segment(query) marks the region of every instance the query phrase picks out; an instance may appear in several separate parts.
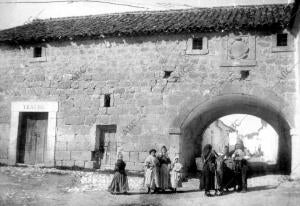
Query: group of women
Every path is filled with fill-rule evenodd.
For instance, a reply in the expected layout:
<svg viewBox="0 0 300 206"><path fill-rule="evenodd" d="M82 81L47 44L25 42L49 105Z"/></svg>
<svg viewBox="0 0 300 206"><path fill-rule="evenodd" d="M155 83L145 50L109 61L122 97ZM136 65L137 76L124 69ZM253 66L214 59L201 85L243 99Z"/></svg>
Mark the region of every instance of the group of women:
<svg viewBox="0 0 300 206"><path fill-rule="evenodd" d="M227 145L224 149L224 153L220 155L215 152L210 144L207 144L203 149L201 159L202 160L200 182L200 190L205 190L205 196L211 196L210 191L213 190L219 195L223 194L224 189L228 190L229 188L238 186L238 190L242 190L245 191L247 187L247 179L246 175L247 169L247 163L244 158L243 148L238 143L235 147L235 150L230 153ZM167 149L164 145L158 155L155 149L151 149L148 156L145 161L145 174L144 183L148 190L147 193L157 193L161 191L163 192L168 189L176 192L178 187L182 187L182 169L183 167L177 155L172 163L167 153ZM125 170L126 164L123 160L123 156L120 152L115 167L115 173L112 181L108 189L112 194L121 193L126 193L129 189L127 176Z"/></svg>
<svg viewBox="0 0 300 206"><path fill-rule="evenodd" d="M182 166L179 162L179 156L175 157L172 163L167 153L167 147L163 146L160 154L156 155L156 149L151 149L148 156L145 161L145 174L144 183L148 190L147 194L148 193L156 193L160 191L164 192L165 190L169 189L176 192L178 187L182 187ZM115 173L112 182L107 190L113 194L125 193L129 190L128 181L127 175L125 171L126 164L123 160L123 157L121 153L118 154L118 159L115 165Z"/></svg>
<svg viewBox="0 0 300 206"><path fill-rule="evenodd" d="M181 174L182 170L182 166L179 162L179 158L177 155L172 163L170 159L167 154L167 147L163 146L159 155L156 155L156 149L151 149L148 156L145 161L145 185L147 188L149 193L162 191L163 193L167 189L169 189L176 192L178 187L182 187L182 178Z"/></svg>
<svg viewBox="0 0 300 206"><path fill-rule="evenodd" d="M200 190L205 190L205 196L211 196L210 190L214 190L216 195L222 195L224 191L234 187L234 191L237 187L238 191L243 191L244 193L247 189L247 162L245 158L244 148L242 144L236 144L234 150L230 152L228 146L225 146L223 153L220 155L215 152L210 144L204 146L201 158L201 167L200 186Z"/></svg>

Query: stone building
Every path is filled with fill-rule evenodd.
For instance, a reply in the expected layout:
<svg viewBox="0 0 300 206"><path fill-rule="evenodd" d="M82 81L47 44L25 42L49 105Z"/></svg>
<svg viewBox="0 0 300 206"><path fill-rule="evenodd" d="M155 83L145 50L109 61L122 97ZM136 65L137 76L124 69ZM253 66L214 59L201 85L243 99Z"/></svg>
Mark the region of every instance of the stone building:
<svg viewBox="0 0 300 206"><path fill-rule="evenodd" d="M297 59L297 34L293 33L297 4L266 5L206 8L198 9L149 12L139 12L42 20L37 20L25 25L0 31L0 162L13 165L17 163L57 166L93 168L111 168L120 150L123 154L129 170L142 170L144 160L151 148L159 149L163 145L167 146L171 157L178 154L186 169L193 168L194 160L198 150L197 140L211 123L222 116L235 113L245 113L257 116L265 120L275 128L279 136L278 169L288 173L300 174L295 166L300 163L299 154L294 148L299 148L299 141L292 131L298 131L294 116L300 112L295 108L299 83L295 63Z"/></svg>
<svg viewBox="0 0 300 206"><path fill-rule="evenodd" d="M214 149L217 153L222 153L225 146L229 146L229 134L232 133L236 133L237 131L233 128L226 125L219 119L218 119L208 126L207 128L199 138L197 138L197 141L202 148L202 150L206 143L207 144L211 144Z"/></svg>

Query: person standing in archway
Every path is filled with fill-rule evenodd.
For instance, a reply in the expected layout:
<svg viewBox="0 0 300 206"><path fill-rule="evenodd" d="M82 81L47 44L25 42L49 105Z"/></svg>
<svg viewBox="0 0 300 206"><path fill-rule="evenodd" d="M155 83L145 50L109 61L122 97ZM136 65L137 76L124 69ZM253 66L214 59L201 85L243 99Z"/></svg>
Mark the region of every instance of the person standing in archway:
<svg viewBox="0 0 300 206"><path fill-rule="evenodd" d="M163 192L167 189L169 189L171 188L170 179L170 167L171 161L169 157L168 158L167 149L164 145L161 149L161 153L158 157L158 158L160 165L160 173L159 171L160 179L160 188Z"/></svg>
<svg viewBox="0 0 300 206"><path fill-rule="evenodd" d="M247 170L248 170L246 157L245 148L242 140L240 138L236 143L234 152L232 156L234 160L235 166L235 176L238 186L238 191L246 192L247 190Z"/></svg>
<svg viewBox="0 0 300 206"><path fill-rule="evenodd" d="M217 158L217 170L216 175L217 173L217 178L216 178L218 183L220 194L220 195L223 194L224 190L229 191L229 188L234 187L235 187L236 183L235 183L234 164L233 160L231 157L229 150L229 146L225 145L223 149L223 153Z"/></svg>
<svg viewBox="0 0 300 206"><path fill-rule="evenodd" d="M205 190L205 195L207 196L211 196L210 191L211 190L215 190L215 182L216 158L214 154L212 149L212 145L208 144L204 146L202 155L203 163L203 169L201 178L202 184Z"/></svg>

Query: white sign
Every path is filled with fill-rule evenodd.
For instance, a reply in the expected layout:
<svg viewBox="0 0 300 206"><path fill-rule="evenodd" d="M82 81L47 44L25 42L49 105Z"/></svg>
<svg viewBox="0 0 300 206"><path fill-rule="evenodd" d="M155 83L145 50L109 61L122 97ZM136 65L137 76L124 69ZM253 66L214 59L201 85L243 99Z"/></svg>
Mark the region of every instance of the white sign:
<svg viewBox="0 0 300 206"><path fill-rule="evenodd" d="M12 102L12 111L25 112L44 112L57 111L58 109L58 103L56 102Z"/></svg>
<svg viewBox="0 0 300 206"><path fill-rule="evenodd" d="M23 110L26 111L37 111L44 110L44 106L39 104L24 104L23 106Z"/></svg>

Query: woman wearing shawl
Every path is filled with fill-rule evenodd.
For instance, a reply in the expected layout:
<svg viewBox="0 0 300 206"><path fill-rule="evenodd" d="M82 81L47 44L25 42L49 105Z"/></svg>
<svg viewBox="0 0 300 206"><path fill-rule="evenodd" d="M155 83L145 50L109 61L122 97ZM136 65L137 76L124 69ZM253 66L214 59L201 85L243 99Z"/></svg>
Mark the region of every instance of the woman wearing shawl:
<svg viewBox="0 0 300 206"><path fill-rule="evenodd" d="M149 152L149 156L146 158L145 163L145 185L148 189L148 193L151 193L151 189L153 189L155 193L158 190L159 186L159 161L156 157L156 151L155 149L151 149Z"/></svg>
<svg viewBox="0 0 300 206"><path fill-rule="evenodd" d="M204 183L200 185L203 186L205 190L205 195L207 196L211 196L210 191L215 189L215 181L214 183L215 175L216 164L215 162L216 158L212 150L212 146L210 144L206 144L203 150L202 156L204 164L203 165L203 172L201 178L201 182ZM202 187L201 189L203 189Z"/></svg>
<svg viewBox="0 0 300 206"><path fill-rule="evenodd" d="M161 149L161 153L159 157L158 158L160 165L160 170L159 174L160 180L160 188L163 190L161 191L165 191L165 189L170 189L171 185L170 180L170 166L171 162L169 156L168 158L167 149L164 145Z"/></svg>
<svg viewBox="0 0 300 206"><path fill-rule="evenodd" d="M182 169L183 167L181 163L179 163L179 158L177 155L174 159L174 161L171 166L171 185L172 189L176 192L178 187L179 188L182 187L182 173L181 175Z"/></svg>
<svg viewBox="0 0 300 206"><path fill-rule="evenodd" d="M114 168L115 173L112 181L108 189L108 191L112 193L112 194L123 193L127 193L127 192L129 189L127 175L125 171L126 164L123 160L123 156L120 152L118 155L118 159L115 165L115 170Z"/></svg>
<svg viewBox="0 0 300 206"><path fill-rule="evenodd" d="M232 170L233 165L233 161L231 158L229 150L229 148L226 144L223 149L223 153L217 158L217 167L216 178L218 183L219 189L219 195L222 195L224 191L225 188L227 192L228 190L229 192L229 188L234 187L235 183L233 169Z"/></svg>

